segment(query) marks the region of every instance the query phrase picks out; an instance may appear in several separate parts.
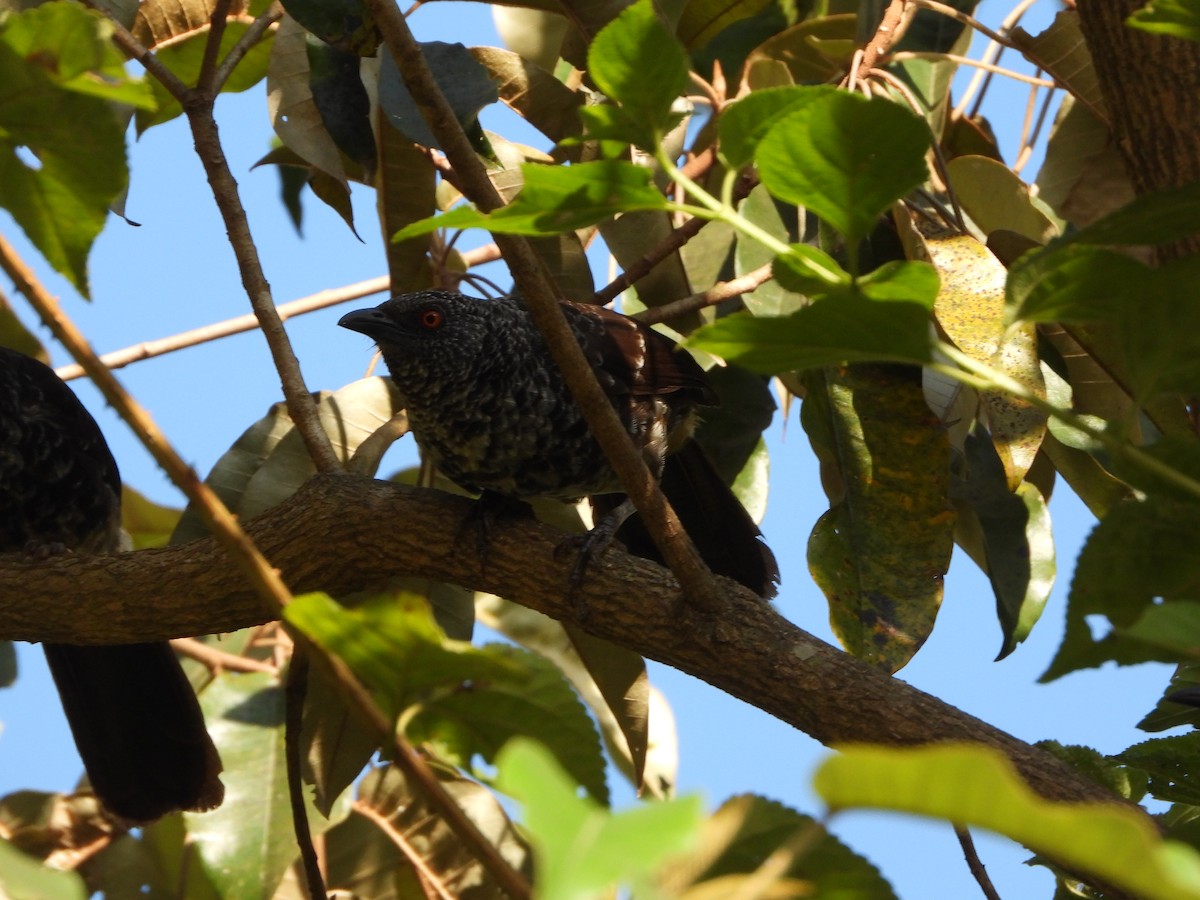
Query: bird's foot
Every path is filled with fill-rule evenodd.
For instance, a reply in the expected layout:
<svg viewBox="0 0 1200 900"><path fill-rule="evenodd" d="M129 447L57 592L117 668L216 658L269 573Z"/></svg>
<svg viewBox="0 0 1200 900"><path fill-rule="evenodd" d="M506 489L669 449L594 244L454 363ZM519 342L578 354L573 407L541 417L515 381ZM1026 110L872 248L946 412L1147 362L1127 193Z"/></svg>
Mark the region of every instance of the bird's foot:
<svg viewBox="0 0 1200 900"><path fill-rule="evenodd" d="M60 542L48 542L32 540L25 544L23 550L25 554L31 561L40 562L70 553L70 549L64 544Z"/></svg>
<svg viewBox="0 0 1200 900"><path fill-rule="evenodd" d="M498 522L506 518L527 518L533 516L532 507L524 501L490 491L484 491L464 519L459 529L456 542L461 544L467 537L467 532L474 532L474 541L481 571L486 569L492 531Z"/></svg>

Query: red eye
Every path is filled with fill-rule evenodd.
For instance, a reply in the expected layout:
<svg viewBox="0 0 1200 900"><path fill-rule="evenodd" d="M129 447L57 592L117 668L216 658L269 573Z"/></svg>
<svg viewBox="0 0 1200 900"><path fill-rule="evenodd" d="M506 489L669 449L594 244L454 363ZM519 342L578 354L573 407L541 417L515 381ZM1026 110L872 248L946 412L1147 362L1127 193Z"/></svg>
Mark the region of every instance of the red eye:
<svg viewBox="0 0 1200 900"><path fill-rule="evenodd" d="M419 316L419 322L425 329L434 330L440 328L444 322L444 314L439 310L430 308L421 312Z"/></svg>

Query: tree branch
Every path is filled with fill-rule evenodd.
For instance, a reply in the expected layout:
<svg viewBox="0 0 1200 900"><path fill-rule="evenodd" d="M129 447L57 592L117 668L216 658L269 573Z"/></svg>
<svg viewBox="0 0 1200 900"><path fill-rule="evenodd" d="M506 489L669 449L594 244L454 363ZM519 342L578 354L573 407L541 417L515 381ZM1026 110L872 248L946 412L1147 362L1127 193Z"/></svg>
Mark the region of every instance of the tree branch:
<svg viewBox="0 0 1200 900"><path fill-rule="evenodd" d="M533 521L499 521L491 533L486 567L481 567L472 542L458 542L471 501L435 491L352 477L319 476L283 503L245 526L295 591L327 590L335 594L383 589L396 576L421 576L495 593L700 678L830 745L857 742L910 745L944 741L976 741L1003 751L1040 795L1063 801L1122 802L1047 753L871 667L800 630L748 591L724 579L724 607L711 613L684 602L678 582L662 567L611 549L593 565L574 602L567 601L567 584L575 561L555 554L564 533ZM176 547L104 557L59 557L37 563L17 556L0 563L0 638L68 643L119 643L234 630L267 620L263 605L211 539ZM379 528L379 522L408 523L404 528Z"/></svg>

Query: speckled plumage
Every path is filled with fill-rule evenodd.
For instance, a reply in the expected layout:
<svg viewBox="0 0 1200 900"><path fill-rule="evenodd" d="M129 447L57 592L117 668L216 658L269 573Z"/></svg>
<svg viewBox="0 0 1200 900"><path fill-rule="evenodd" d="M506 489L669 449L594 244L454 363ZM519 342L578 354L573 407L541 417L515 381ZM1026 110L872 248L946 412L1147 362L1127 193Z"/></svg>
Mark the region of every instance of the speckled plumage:
<svg viewBox="0 0 1200 900"><path fill-rule="evenodd" d="M569 499L620 491L620 484L583 419L528 312L515 298L479 300L448 292L432 291L395 298L374 309L348 315L341 322L376 339L407 409L411 428L421 445L446 476L470 491L490 490L509 496ZM563 304L567 320L637 446L644 448L649 463L660 472L666 454L687 439L696 406L716 402L700 368L687 354L675 352L671 341L623 316L597 307ZM439 314L443 323L435 329L423 325L423 316Z"/></svg>
<svg viewBox="0 0 1200 900"><path fill-rule="evenodd" d="M206 730L197 700L169 644L157 642L118 646L43 645L77 745L96 794L112 813L133 821L149 821L176 809L208 809L222 801L221 764ZM118 468L96 423L69 388L46 365L14 351L0 347L0 552L52 553L67 550L90 553L116 552L120 541L120 478Z"/></svg>
<svg viewBox="0 0 1200 900"><path fill-rule="evenodd" d="M515 297L481 300L443 290L397 296L377 307L347 314L338 323L375 339L405 404L411 428L423 450L446 476L467 490L493 492L517 498L544 497L569 500L621 492L619 481L584 420L528 311ZM651 469L663 479L664 490L710 566L766 596L773 595L778 572L773 556L760 539L759 530L697 446L688 444L698 408L718 402L699 365L667 338L636 321L600 307L563 302L562 312L604 390ZM634 552L658 558L649 536L635 537L620 533Z"/></svg>

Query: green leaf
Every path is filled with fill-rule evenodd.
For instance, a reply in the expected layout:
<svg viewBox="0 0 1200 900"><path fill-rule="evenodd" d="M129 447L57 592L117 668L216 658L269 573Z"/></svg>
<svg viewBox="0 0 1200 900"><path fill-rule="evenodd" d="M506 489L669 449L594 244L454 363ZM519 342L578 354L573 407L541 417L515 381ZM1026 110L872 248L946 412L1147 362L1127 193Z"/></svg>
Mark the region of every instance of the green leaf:
<svg viewBox="0 0 1200 900"><path fill-rule="evenodd" d="M1152 0L1142 8L1134 12L1127 20L1127 25L1147 32L1172 36L1200 43L1200 7L1192 0Z"/></svg>
<svg viewBox="0 0 1200 900"><path fill-rule="evenodd" d="M529 234L555 234L592 225L618 214L637 209L661 210L669 208L666 199L652 184L650 170L622 161L600 161L567 166L527 165L521 166L526 185L512 203L487 216L470 207L459 207L441 216L432 217L405 227L392 240L402 240L440 228L485 228L494 233Z"/></svg>
<svg viewBox="0 0 1200 900"><path fill-rule="evenodd" d="M1176 661L1180 655L1126 636L1121 630L1133 625L1152 604L1181 600L1200 601L1200 576L1191 562L1200 555L1200 519L1195 505L1152 494L1141 501L1130 501L1117 505L1092 532L1078 558L1068 600L1067 623L1063 643L1041 680L1048 681L1074 670L1098 666L1112 659L1123 665L1150 660ZM1107 620L1115 629L1095 636L1092 624Z"/></svg>
<svg viewBox="0 0 1200 900"><path fill-rule="evenodd" d="M1028 322L1069 322L1092 321L1111 318L1133 292L1140 295L1151 275L1147 267L1127 255L1096 247L1072 244L1026 254L1011 267L1006 288L1007 302L1015 318Z"/></svg>
<svg viewBox="0 0 1200 900"><path fill-rule="evenodd" d="M581 704L554 666L540 657L501 644L480 648L443 638L424 600L413 596L383 597L348 611L322 593L297 598L287 609L284 618L326 649L343 659L371 691L390 718L398 719L414 741L434 740L445 755L466 767L475 754L492 763L501 746L515 734L530 734L553 748L560 763L600 801L607 802L604 765L596 732Z"/></svg>
<svg viewBox="0 0 1200 900"><path fill-rule="evenodd" d="M808 567L829 602L833 629L848 651L887 671L897 671L911 658L931 632L942 597L942 578L949 565L953 544L954 515L949 500L949 443L944 426L929 411L919 382L911 373L883 366L859 365L808 373L801 422L821 463L821 481L830 499L830 508L817 523L808 542Z"/></svg>
<svg viewBox="0 0 1200 900"><path fill-rule="evenodd" d="M867 99L856 94L840 92L826 94L780 117L759 143L756 159L763 182L776 198L811 209L844 235L852 245L866 236L881 213L927 178L925 159L930 140L926 124L907 110L885 99Z"/></svg>
<svg viewBox="0 0 1200 900"><path fill-rule="evenodd" d="M1145 731L1160 731L1185 725L1189 725L1195 728L1200 727L1200 708L1190 702L1186 704L1179 699L1169 699L1179 696L1182 691L1187 697L1200 697L1200 664L1182 664L1177 666L1161 698L1154 709L1139 722L1137 727Z"/></svg>
<svg viewBox="0 0 1200 900"><path fill-rule="evenodd" d="M945 819L959 825L981 827L996 831L1036 851L1147 900L1182 900L1200 897L1200 854L1179 842L1163 840L1143 812L1111 804L1053 802L1035 795L1000 752L975 745L935 745L917 749L852 746L824 763L814 777L814 787L833 810L864 807L893 810Z"/></svg>
<svg viewBox="0 0 1200 900"><path fill-rule="evenodd" d="M701 822L702 804L696 796L644 804L620 813L609 813L588 798L580 797L575 785L546 748L524 738L516 738L505 747L497 760L499 788L522 802L524 821L537 855L538 893L547 900L587 900L603 889L620 884L641 886L655 869L671 857L688 850L694 844Z"/></svg>
<svg viewBox="0 0 1200 900"><path fill-rule="evenodd" d="M0 895L15 900L38 900L42 898L53 898L57 900L85 900L89 893L80 875L73 871L63 871L42 865L38 860L19 850L7 840L0 840Z"/></svg>
<svg viewBox="0 0 1200 900"><path fill-rule="evenodd" d="M274 676L262 673L219 674L200 696L210 734L220 753L225 768L222 778L226 788L224 803L213 812L183 814L189 841L196 847L203 867L222 897L270 898L298 853L289 802L284 751L284 691Z"/></svg>
<svg viewBox="0 0 1200 900"><path fill-rule="evenodd" d="M1004 641L997 659L1004 658L1026 639L1043 610L1056 576L1054 544L1048 510L1039 490L1029 482L1023 480L1014 491L1010 489L1004 466L989 435L977 427L966 439L964 450L966 478L952 488L952 495L959 510L959 530L969 523L968 535L977 534L978 543L971 555L986 573L993 589Z"/></svg>
<svg viewBox="0 0 1200 900"><path fill-rule="evenodd" d="M434 41L419 44L435 80L445 96L459 124L468 132L477 126L479 112L499 99L497 87L490 75L463 44ZM386 46L380 53L379 104L390 124L411 140L427 147L440 148L440 144L428 127L419 107L409 92Z"/></svg>
<svg viewBox="0 0 1200 900"><path fill-rule="evenodd" d="M751 291L742 295L742 304L755 316L791 314L805 304L802 296L780 282L777 276L778 265L774 263L775 251L758 240L740 239L735 243L734 276L741 277L771 263L773 276ZM789 207L786 223L778 205L762 185L756 185L738 206L738 213L744 219L783 243L797 238L795 211ZM813 268L820 268L820 262L809 255L807 249L783 255L783 259L798 255L805 258ZM840 272L840 267L834 262L832 271ZM830 286L824 285L821 290L828 290Z"/></svg>
<svg viewBox="0 0 1200 900"><path fill-rule="evenodd" d="M1100 245L1151 245L1168 243L1200 232L1200 180L1182 186L1165 189L1141 195L1125 206L1065 239L1064 242Z"/></svg>
<svg viewBox="0 0 1200 900"><path fill-rule="evenodd" d="M689 51L694 51L705 46L711 40L732 24L752 18L772 5L772 0L688 0L680 16L677 28L678 38Z"/></svg>
<svg viewBox="0 0 1200 900"><path fill-rule="evenodd" d="M1078 13L1074 10L1063 10L1058 13L1050 26L1034 37L1020 27L1014 28L1008 36L1028 61L1053 77L1072 96L1084 103L1095 113L1103 118L1108 119L1097 75L1088 46L1083 36Z"/></svg>
<svg viewBox="0 0 1200 900"><path fill-rule="evenodd" d="M636 126L637 144L647 150L653 149L658 139L673 125L672 104L686 91L688 84L688 61L683 48L663 24L651 0L640 0L627 8L596 35L588 51L588 72L595 83L607 96L619 104L629 123Z"/></svg>
<svg viewBox="0 0 1200 900"><path fill-rule="evenodd" d="M829 86L785 86L754 91L723 109L718 120L719 152L730 168L738 169L750 163L753 159L759 143L765 134L787 114L836 92L836 88Z"/></svg>
<svg viewBox="0 0 1200 900"><path fill-rule="evenodd" d="M858 279L857 286L866 298L873 301L888 302L919 303L928 309L932 308L939 293L940 276L933 266L923 262L897 260L887 262Z"/></svg>
<svg viewBox="0 0 1200 900"><path fill-rule="evenodd" d="M479 595L477 607L480 623L552 661L574 686L595 717L613 763L634 786L654 797L670 796L677 779L678 760L673 720L663 695L651 689L642 658L634 652L566 627L542 614L491 595ZM656 714L650 715L653 702Z"/></svg>
<svg viewBox="0 0 1200 900"><path fill-rule="evenodd" d="M760 373L771 374L864 361L897 362L923 364L932 360L929 308L920 301L875 302L854 291L840 295L830 295L786 317L755 318L747 315L729 316L696 331L685 343Z"/></svg>
<svg viewBox="0 0 1200 900"><path fill-rule="evenodd" d="M1148 791L1157 799L1168 802L1200 805L1200 773L1193 764L1200 759L1200 732L1194 731L1188 734L1150 740L1134 745L1115 755L1116 759L1125 764L1143 770L1149 777Z"/></svg>
<svg viewBox="0 0 1200 900"><path fill-rule="evenodd" d="M1059 228L1035 203L1029 186L1001 162L981 156L962 156L948 162L948 176L961 206L986 236L997 230L1013 231L1042 245L1058 234Z"/></svg>
<svg viewBox="0 0 1200 900"><path fill-rule="evenodd" d="M71 4L49 4L9 15L0 22L0 206L9 212L50 265L87 297L87 259L90 248L106 222L109 208L127 184L124 132L126 120L118 118L101 91L83 93L67 85L90 79L102 83L111 70L107 37L112 31L93 13ZM59 60L73 60L77 53L88 61L101 60L101 70L82 72L64 80L58 72ZM68 73L77 72L69 61L64 64ZM118 65L119 84L127 80Z"/></svg>
<svg viewBox="0 0 1200 900"><path fill-rule="evenodd" d="M315 473L315 467L283 403L272 405L266 416L250 426L218 460L206 479L207 483L233 512L246 519L257 515L290 496ZM350 460L369 438L399 410L400 402L390 379L375 376L358 380L332 392L319 392L317 396L318 416L341 460ZM177 544L207 535L207 530L190 504L182 516L170 542Z"/></svg>
<svg viewBox="0 0 1200 900"><path fill-rule="evenodd" d="M1118 635L1162 649L1180 659L1200 659L1200 601L1177 601L1149 606L1129 627L1117 629Z"/></svg>
<svg viewBox="0 0 1200 900"><path fill-rule="evenodd" d="M796 24L792 21L785 23L789 26L780 31L778 23L763 22L775 26L761 36L766 39L747 55L745 62L748 83L753 90L778 85L780 77L795 84L820 84L828 82L844 73L858 45L858 17L853 14L839 14L808 18Z"/></svg>
<svg viewBox="0 0 1200 900"><path fill-rule="evenodd" d="M144 79L131 76L125 69L126 59L112 42L113 26L99 13L71 3L51 1L6 19L3 29L3 41L61 88L108 101L153 110L155 103L149 85Z"/></svg>
<svg viewBox="0 0 1200 900"><path fill-rule="evenodd" d="M805 295L821 295L849 286L851 277L832 256L816 247L808 244L792 244L791 253L778 255L773 262L773 277L780 285L793 292Z"/></svg>

